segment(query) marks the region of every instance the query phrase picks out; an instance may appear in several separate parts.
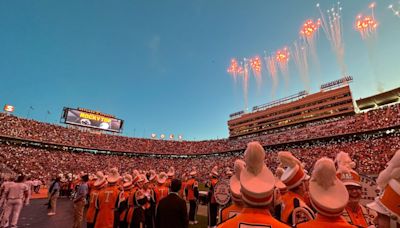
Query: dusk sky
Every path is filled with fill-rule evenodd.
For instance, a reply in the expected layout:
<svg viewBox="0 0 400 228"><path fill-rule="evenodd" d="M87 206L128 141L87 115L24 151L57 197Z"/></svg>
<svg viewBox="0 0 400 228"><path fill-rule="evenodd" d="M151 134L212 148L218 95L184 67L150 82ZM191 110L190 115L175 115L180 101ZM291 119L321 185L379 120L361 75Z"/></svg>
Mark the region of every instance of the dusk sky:
<svg viewBox="0 0 400 228"><path fill-rule="evenodd" d="M242 59L273 52L285 46L291 48L294 41L299 39L299 29L305 20L320 18L317 2L324 11L336 5L337 1L297 1L236 0L224 1L217 0L119 1L88 1L76 0L62 1L46 0L22 1L2 0L0 4L0 76L1 80L0 105L9 104L15 106L15 115L26 118L29 111L29 118L59 124L63 107L80 107L115 115L125 121L123 135L149 138L152 133L182 135L185 140L228 138L227 122L230 114L245 109L245 102L241 79L235 80L226 72L232 58ZM355 18L359 13L370 14L369 1L342 1L342 27L346 73L354 78L351 87L354 99L365 97L400 86L400 18L387 8L392 3L394 9L400 10L399 0L378 0L374 12L379 25L375 34L363 40L354 27ZM264 104L309 88L311 93L318 92L320 84L342 78L340 67L324 32L320 27L315 42L317 62L309 58L309 83L303 83L292 57L289 61L288 82L279 73L279 83L274 93L271 77L268 73L263 62L262 83L257 85L252 73L249 80L248 107Z"/></svg>

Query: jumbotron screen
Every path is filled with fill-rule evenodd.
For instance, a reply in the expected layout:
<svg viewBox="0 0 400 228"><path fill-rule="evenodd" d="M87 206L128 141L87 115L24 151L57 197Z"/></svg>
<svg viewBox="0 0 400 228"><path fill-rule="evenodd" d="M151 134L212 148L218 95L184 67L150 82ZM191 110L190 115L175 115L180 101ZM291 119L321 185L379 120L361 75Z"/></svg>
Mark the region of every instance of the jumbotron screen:
<svg viewBox="0 0 400 228"><path fill-rule="evenodd" d="M87 112L80 110L69 108L64 108L64 115L65 123L70 124L77 125L85 127L95 128L107 131L117 132L121 132L123 123L123 120L103 115L99 113L95 113Z"/></svg>

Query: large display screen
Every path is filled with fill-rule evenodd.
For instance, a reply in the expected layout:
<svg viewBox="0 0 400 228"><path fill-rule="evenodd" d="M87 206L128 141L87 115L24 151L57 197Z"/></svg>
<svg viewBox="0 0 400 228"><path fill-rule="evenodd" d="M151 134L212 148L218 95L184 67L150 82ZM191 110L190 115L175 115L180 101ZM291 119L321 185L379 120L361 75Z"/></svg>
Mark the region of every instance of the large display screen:
<svg viewBox="0 0 400 228"><path fill-rule="evenodd" d="M64 113L65 123L87 127L95 128L103 130L117 132L121 132L123 122L122 120L98 114L86 112L79 110L74 109L66 108Z"/></svg>

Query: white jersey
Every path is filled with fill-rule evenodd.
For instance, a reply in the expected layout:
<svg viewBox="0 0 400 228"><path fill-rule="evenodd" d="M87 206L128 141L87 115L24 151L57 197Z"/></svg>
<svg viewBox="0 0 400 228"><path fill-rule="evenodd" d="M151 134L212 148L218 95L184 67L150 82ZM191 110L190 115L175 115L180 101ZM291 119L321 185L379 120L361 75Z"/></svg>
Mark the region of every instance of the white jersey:
<svg viewBox="0 0 400 228"><path fill-rule="evenodd" d="M4 182L3 183L0 188L0 198L4 198L4 193L7 187L8 188L11 184L15 183L10 181L6 181Z"/></svg>
<svg viewBox="0 0 400 228"><path fill-rule="evenodd" d="M24 183L17 183L13 182L12 184L7 186L4 193L8 200L9 199L24 199L24 193L28 191L29 190L27 185Z"/></svg>

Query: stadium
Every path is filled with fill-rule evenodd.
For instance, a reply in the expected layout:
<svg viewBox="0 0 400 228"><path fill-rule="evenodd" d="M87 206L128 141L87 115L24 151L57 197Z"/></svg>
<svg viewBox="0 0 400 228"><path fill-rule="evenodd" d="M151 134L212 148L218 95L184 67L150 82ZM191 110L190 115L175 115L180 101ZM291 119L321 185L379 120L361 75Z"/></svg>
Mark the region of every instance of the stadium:
<svg viewBox="0 0 400 228"><path fill-rule="evenodd" d="M400 67L398 63L400 3L393 0L363 4L357 1L338 2L270 1L125 1L36 1L0 1L0 84L0 228L30 227L117 228L295 228L400 227Z"/></svg>
<svg viewBox="0 0 400 228"><path fill-rule="evenodd" d="M175 167L175 176L180 177L187 176L193 167L197 167L201 184L207 182L209 172L216 166L223 179L227 170L233 170L233 164L236 159L241 159L248 143L252 141L260 141L268 155L264 161L274 172L279 163L277 151L290 151L305 164L305 169L312 173L312 167L317 159L324 156L334 159L337 153L342 151L348 153L356 162L357 172L364 177L363 200L369 203L377 194L374 178L385 168L387 162L400 147L398 141L400 137L400 88L389 91L358 100L353 100L350 89L345 79L333 82L334 86L321 86L321 91L314 94L301 93L299 97L281 99L260 109L256 108L250 113L230 116L228 123L231 133L230 138L226 139L199 141L175 141L127 137L97 132L86 131L87 126L70 127L52 124L14 116L9 112L1 113L0 124L2 176L12 176L22 173L45 183L56 175L62 175L66 193L69 187L82 171L91 175L100 170L108 170L116 166L121 173L130 173L135 169L145 171L154 169L158 173L169 170L170 167ZM234 129L241 125L243 133L240 138ZM254 122L268 124L273 127L258 127ZM269 121L268 115L271 111L274 117L279 117ZM232 127L236 121L241 124ZM281 113L281 118L275 113ZM87 109L80 111L91 112ZM292 110L299 112L294 114Z"/></svg>

